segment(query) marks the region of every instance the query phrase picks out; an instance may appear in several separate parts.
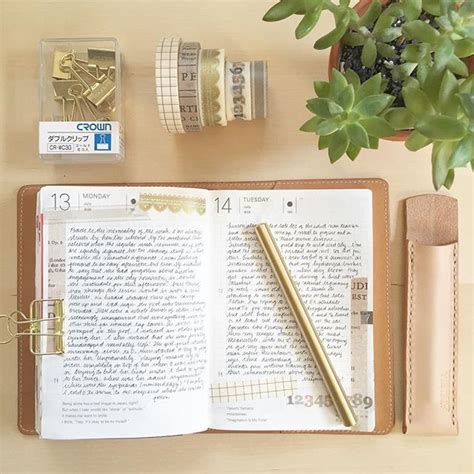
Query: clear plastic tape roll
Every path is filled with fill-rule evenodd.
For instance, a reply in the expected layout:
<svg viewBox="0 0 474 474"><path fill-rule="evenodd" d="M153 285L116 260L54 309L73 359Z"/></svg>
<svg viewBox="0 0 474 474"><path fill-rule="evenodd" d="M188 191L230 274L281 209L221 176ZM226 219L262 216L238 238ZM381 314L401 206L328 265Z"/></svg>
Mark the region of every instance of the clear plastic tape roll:
<svg viewBox="0 0 474 474"><path fill-rule="evenodd" d="M200 115L203 126L214 126L219 125L223 126L227 125L226 109L225 104L225 49L203 49L200 51L199 72L199 89Z"/></svg>
<svg viewBox="0 0 474 474"><path fill-rule="evenodd" d="M228 121L237 119L246 120L251 120L259 118L265 118L267 115L267 67L265 61L254 61L250 62L226 62L226 112Z"/></svg>
<svg viewBox="0 0 474 474"><path fill-rule="evenodd" d="M179 50L178 71L179 98L181 121L184 131L189 132L200 131L202 126L199 109L199 54L201 47L199 42L183 42Z"/></svg>
<svg viewBox="0 0 474 474"><path fill-rule="evenodd" d="M155 61L156 85L157 100L161 123L170 133L185 133L181 120L179 97L178 72L178 62L181 39L177 38L163 38L157 46Z"/></svg>

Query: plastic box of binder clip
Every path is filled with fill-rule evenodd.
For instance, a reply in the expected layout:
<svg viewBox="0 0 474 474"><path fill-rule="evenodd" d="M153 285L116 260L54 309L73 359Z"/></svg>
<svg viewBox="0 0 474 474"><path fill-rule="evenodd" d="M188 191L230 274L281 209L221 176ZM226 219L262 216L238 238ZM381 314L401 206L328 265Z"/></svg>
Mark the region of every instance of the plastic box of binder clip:
<svg viewBox="0 0 474 474"><path fill-rule="evenodd" d="M45 39L40 42L40 111L39 134L39 153L42 160L55 163L114 163L123 160L123 146L121 84L121 58L117 40L113 38L81 38L79 39Z"/></svg>

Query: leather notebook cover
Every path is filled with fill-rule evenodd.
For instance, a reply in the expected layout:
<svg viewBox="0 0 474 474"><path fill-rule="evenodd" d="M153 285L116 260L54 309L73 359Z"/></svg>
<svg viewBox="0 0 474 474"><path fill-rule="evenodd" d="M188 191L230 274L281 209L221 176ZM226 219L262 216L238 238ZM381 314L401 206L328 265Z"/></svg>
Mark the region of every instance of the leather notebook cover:
<svg viewBox="0 0 474 474"><path fill-rule="evenodd" d="M142 183L108 184L126 186L166 186L193 187L209 189L368 189L372 191L373 203L373 233L374 251L373 255L374 267L373 279L374 283L374 352L375 374L375 411L376 415L375 428L372 432L326 430L314 430L310 433L371 434L386 434L392 429L394 422L393 367L392 344L392 329L389 302L390 287L389 258L388 184L382 179L345 179L343 180L299 180L285 181L190 183ZM29 185L21 188L18 193L17 221L18 259L17 281L19 310L28 313L30 302L35 299L35 244L36 196L42 185ZM27 338L18 338L18 429L25 434L37 434L35 430L35 382L34 359L30 352Z"/></svg>

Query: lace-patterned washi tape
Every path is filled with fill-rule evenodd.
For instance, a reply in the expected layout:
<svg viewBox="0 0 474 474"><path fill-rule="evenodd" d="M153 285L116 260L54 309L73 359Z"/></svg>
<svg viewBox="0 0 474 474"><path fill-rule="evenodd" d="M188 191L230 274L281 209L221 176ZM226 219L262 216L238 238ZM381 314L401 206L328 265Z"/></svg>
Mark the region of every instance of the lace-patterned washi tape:
<svg viewBox="0 0 474 474"><path fill-rule="evenodd" d="M171 133L183 133L202 130L205 126L226 126L229 120L252 120L267 117L267 67L265 61L242 62L226 62L224 49L202 49L198 42L183 42L176 38L165 38L158 44L156 56L156 80L158 107L163 127Z"/></svg>
<svg viewBox="0 0 474 474"><path fill-rule="evenodd" d="M201 51L200 64L200 109L202 121L205 126L227 125L225 106L225 51L221 49L212 50L206 49Z"/></svg>

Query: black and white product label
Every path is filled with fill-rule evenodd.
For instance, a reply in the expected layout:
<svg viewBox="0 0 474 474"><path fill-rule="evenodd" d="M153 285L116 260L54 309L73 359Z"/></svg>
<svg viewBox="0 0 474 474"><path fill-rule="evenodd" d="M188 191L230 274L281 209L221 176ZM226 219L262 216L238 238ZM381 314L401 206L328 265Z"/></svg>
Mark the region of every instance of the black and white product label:
<svg viewBox="0 0 474 474"><path fill-rule="evenodd" d="M198 77L199 71L198 67L200 44L196 42L186 42L181 45L179 54L178 67L179 101L181 120L183 127L186 132L200 131L202 127L199 110L198 85Z"/></svg>
<svg viewBox="0 0 474 474"><path fill-rule="evenodd" d="M252 105L251 89L250 62L226 62L226 110L227 120L243 119L244 120L252 120L251 103Z"/></svg>
<svg viewBox="0 0 474 474"><path fill-rule="evenodd" d="M39 154L121 154L122 149L121 144L122 140L120 123L116 121L108 122L103 121L93 122L81 122L51 121L51 122L39 122Z"/></svg>

